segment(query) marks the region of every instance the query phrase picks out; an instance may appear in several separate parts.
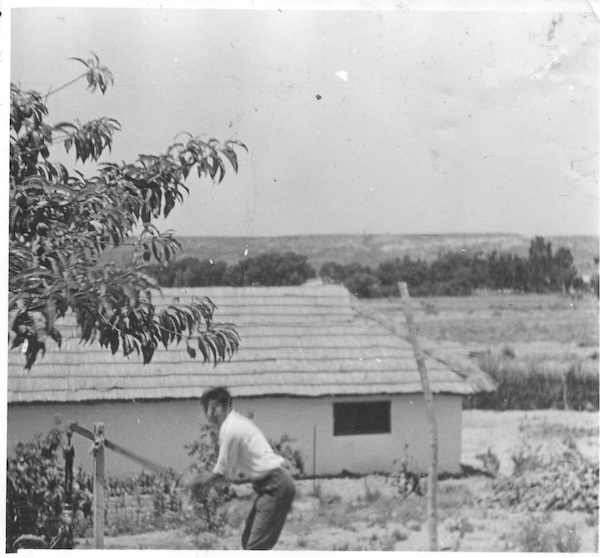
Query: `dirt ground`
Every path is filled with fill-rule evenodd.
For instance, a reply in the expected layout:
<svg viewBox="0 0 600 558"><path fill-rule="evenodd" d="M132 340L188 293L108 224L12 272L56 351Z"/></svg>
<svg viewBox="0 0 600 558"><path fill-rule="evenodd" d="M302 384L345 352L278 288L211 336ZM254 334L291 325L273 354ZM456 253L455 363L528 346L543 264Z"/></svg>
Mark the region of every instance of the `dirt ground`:
<svg viewBox="0 0 600 558"><path fill-rule="evenodd" d="M411 495L402 499L388 477L372 475L360 478L302 480L297 483L297 496L276 550L425 551L429 549L429 536L426 518L427 498ZM524 442L537 442L549 451L568 434L575 435L577 446L586 457L598 463L598 413L566 411L508 411L504 412L469 410L463 413L463 442L462 463L481 470L482 462L476 456L490 449L500 458L500 474L511 474L511 454ZM517 551L515 533L530 514L486 507L482 499L490 492L492 479L481 474L443 480L439 484L438 540L442 550L487 552L500 551ZM178 530L155 532L141 535L104 538L106 549L238 550L245 516L252 502L250 487L237 487L239 496L232 503L224 536L205 534L195 537ZM598 552L598 519L583 513L554 512L547 520L556 526L569 525L580 539L580 552ZM78 541L78 548L90 547L91 541Z"/></svg>

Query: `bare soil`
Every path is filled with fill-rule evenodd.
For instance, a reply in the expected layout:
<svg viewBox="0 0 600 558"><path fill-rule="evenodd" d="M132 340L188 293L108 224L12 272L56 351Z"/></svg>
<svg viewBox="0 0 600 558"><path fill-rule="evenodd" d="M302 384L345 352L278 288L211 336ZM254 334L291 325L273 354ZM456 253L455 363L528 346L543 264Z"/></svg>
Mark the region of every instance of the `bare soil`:
<svg viewBox="0 0 600 558"><path fill-rule="evenodd" d="M387 476L370 475L362 478L346 478L303 480L297 482L297 496L276 550L366 550L429 551L429 537L426 510L427 498L414 495L402 498ZM502 412L471 410L463 412L463 443L462 464L481 470L482 461L476 456L491 449L500 461L500 473L508 475L511 471L511 456L523 442L539 442L542 451L550 451L568 435L575 440L580 451L591 460L598 463L598 413L566 411L508 411ZM515 535L530 514L489 507L485 502L485 494L490 494L492 478L472 472L459 478L441 480L439 484L438 539L442 550L487 552L519 550ZM105 538L105 549L117 549L236 550L240 548L240 537L246 515L252 503L252 493L248 486L237 487L239 497L231 501L225 533L221 536L206 533L199 536L188 535L182 530L161 531L140 535ZM579 552L598 552L598 518L585 513L554 512L546 520L557 526L569 525L580 540ZM77 547L90 548L91 540L80 540Z"/></svg>

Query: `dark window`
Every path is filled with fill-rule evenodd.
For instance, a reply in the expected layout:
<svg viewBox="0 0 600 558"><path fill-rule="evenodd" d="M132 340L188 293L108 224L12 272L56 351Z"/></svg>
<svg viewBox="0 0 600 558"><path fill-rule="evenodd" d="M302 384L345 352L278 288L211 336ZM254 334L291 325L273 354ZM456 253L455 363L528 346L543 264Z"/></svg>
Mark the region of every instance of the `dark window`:
<svg viewBox="0 0 600 558"><path fill-rule="evenodd" d="M390 401L382 401L380 402L338 403L334 403L333 407L334 413L334 436L341 436L367 434L391 433L391 406Z"/></svg>

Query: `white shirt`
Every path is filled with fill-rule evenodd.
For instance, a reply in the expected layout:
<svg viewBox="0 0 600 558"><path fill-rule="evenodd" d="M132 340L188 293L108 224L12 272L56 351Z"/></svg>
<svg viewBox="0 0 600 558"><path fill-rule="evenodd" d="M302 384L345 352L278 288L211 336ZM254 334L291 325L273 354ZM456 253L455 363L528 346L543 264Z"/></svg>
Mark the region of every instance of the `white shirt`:
<svg viewBox="0 0 600 558"><path fill-rule="evenodd" d="M246 479L255 481L264 478L269 472L282 466L284 461L282 457L274 452L263 433L259 429L251 420L232 409L221 426L219 432L219 456L213 471L227 477L232 480L239 480Z"/></svg>

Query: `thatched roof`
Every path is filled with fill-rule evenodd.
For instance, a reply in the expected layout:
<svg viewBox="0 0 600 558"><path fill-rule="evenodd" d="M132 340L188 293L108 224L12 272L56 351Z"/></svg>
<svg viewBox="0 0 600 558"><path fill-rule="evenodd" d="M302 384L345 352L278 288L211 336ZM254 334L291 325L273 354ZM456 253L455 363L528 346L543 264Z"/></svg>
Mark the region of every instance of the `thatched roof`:
<svg viewBox="0 0 600 558"><path fill-rule="evenodd" d="M191 301L192 296L207 296L218 306L215 321L236 323L242 340L241 348L231 360L216 366L188 358L184 342L167 350L161 347L157 350L151 363L144 366L136 353L127 358L103 349L97 344L81 344L72 320L63 319L63 348L49 347L45 355L39 358L30 371L24 369L24 356L15 350L8 353L8 403L185 398L198 397L208 386L228 386L234 396L257 396L274 395L309 396L419 393L422 389L414 353L408 340L392 334L379 324L361 316L353 309L348 291L343 287L331 285L309 285L300 287L194 288L166 289L152 301L157 305L170 303L175 296L183 303ZM432 392L468 395L481 388L437 358L428 358L427 362Z"/></svg>

